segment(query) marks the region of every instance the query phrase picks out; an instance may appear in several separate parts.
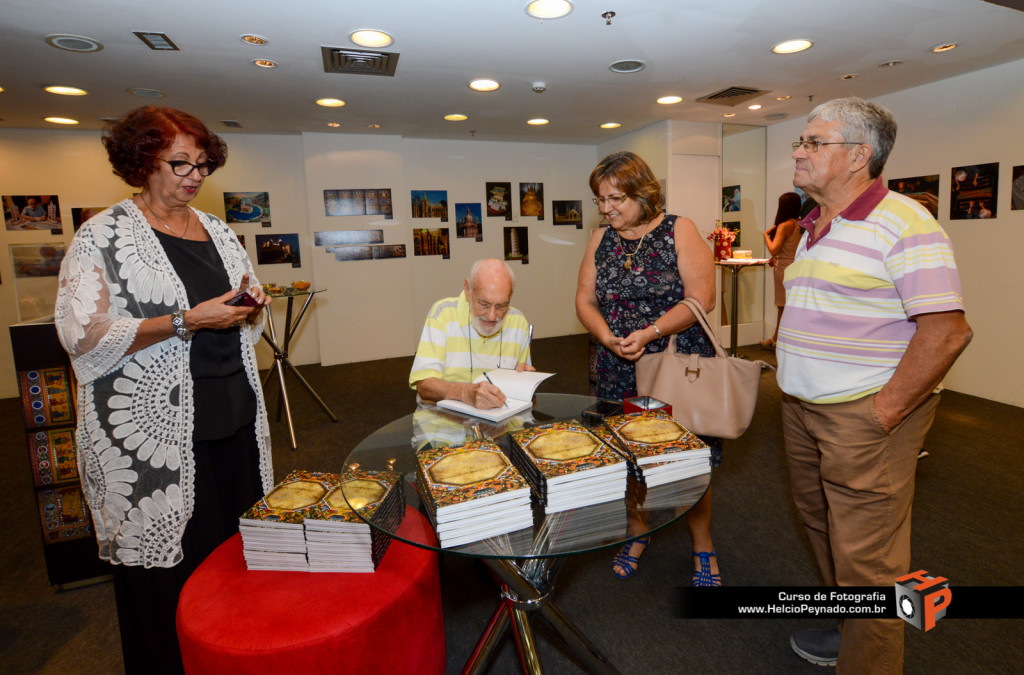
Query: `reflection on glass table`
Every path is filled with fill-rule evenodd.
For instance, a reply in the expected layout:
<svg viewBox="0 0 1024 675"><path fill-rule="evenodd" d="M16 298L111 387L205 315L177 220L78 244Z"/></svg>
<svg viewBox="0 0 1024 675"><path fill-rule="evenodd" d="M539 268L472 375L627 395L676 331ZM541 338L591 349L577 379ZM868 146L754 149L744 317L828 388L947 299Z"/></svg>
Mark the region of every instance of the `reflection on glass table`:
<svg viewBox="0 0 1024 675"><path fill-rule="evenodd" d="M591 672L617 672L597 648L559 610L552 601L556 576L569 556L618 546L675 523L705 494L710 482L710 472L650 489L631 478L625 485L623 497L614 501L545 515L542 507L534 501L534 525L511 533L445 549L430 541L397 537L397 528L388 533L403 542L449 554L479 558L502 580L499 604L463 671L475 673L485 668L489 658L511 624L524 672L540 672L540 663L530 626L531 614L539 614L558 632ZM413 507L422 507L416 488L416 450L428 446L457 445L476 438L492 439L507 452L509 440L505 433L530 426L580 417L582 410L596 403L595 397L539 392L533 410L494 424L427 405L375 431L352 450L343 469L392 470L404 475L406 502ZM628 515L635 525L627 530Z"/></svg>

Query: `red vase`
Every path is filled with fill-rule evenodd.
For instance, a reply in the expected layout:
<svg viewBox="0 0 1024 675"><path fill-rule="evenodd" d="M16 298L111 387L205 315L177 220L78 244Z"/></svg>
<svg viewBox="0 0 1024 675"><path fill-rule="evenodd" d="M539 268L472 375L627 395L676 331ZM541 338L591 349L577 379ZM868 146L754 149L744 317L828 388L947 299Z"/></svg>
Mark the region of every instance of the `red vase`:
<svg viewBox="0 0 1024 675"><path fill-rule="evenodd" d="M731 242L723 239L716 239L714 242L714 254L717 261L725 260L732 257L732 253Z"/></svg>

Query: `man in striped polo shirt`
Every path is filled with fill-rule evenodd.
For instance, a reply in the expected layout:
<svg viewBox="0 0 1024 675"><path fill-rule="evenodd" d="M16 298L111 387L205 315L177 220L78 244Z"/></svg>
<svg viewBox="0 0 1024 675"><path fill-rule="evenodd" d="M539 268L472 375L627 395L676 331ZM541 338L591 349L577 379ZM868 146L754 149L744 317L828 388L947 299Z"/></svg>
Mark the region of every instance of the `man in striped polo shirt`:
<svg viewBox="0 0 1024 675"><path fill-rule="evenodd" d="M458 297L444 298L434 304L427 316L410 375L410 387L416 390L420 401L456 399L482 409L489 409L503 405L506 396L499 389L485 379L475 383L486 372L497 368L535 370L531 364L529 324L523 314L509 305L515 285L515 275L505 261L491 258L477 261L464 281L464 290Z"/></svg>
<svg viewBox="0 0 1024 675"><path fill-rule="evenodd" d="M897 577L910 572L910 518L917 456L934 417L941 380L973 336L964 314L958 274L949 238L926 209L911 199L887 190L880 176L896 137L896 123L889 112L877 104L853 97L826 102L812 110L800 140L794 143L795 183L819 203L801 223L804 232L795 260L785 274L786 304L777 345L779 385L783 393L783 424L794 499L827 585L891 587ZM802 658L849 673L900 673L903 665L903 621L899 619L846 619L839 630L801 630L793 634L790 645Z"/></svg>

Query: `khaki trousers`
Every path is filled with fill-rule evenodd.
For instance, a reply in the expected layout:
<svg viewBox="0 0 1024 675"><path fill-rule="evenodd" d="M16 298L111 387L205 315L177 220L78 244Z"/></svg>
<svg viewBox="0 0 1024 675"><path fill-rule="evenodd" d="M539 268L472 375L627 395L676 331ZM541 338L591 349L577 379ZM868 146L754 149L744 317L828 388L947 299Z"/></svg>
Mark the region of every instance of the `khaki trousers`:
<svg viewBox="0 0 1024 675"><path fill-rule="evenodd" d="M897 577L909 573L911 516L918 453L932 423L939 397L934 394L887 434L874 414L873 395L851 402L824 405L804 402L787 395L782 402L783 427L794 500L826 584L842 586L891 586ZM842 639L836 673L902 673L904 622L900 619L848 619L841 623Z"/></svg>

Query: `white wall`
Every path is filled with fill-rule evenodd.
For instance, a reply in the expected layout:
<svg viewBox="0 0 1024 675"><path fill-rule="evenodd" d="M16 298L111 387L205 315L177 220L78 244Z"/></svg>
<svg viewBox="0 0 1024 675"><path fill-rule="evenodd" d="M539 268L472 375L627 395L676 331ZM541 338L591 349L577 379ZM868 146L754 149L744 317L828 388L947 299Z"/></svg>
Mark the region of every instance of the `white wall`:
<svg viewBox="0 0 1024 675"><path fill-rule="evenodd" d="M1024 91L1017 85L1024 80L1024 60L878 98L878 102L891 110L899 125L896 144L882 177L895 178L939 174L939 221L952 240L963 288L967 317L974 330L974 340L954 366L944 383L949 389L1024 407L1024 361L1019 356L1024 330L1023 302L1024 278L1015 259L1024 248L1024 211L1010 211L1011 167L1024 164L1024 133L1020 132L1024 113ZM987 221L949 219L951 168L958 166L999 161L997 218ZM799 138L805 120L793 120L768 128L768 194L779 194L792 186L791 142Z"/></svg>
<svg viewBox="0 0 1024 675"><path fill-rule="evenodd" d="M767 257L763 235L766 228L765 161L765 128L757 128L723 137L722 186L740 185L741 189L741 208L740 212L720 213L719 217L724 221L739 221L741 225L740 242L732 244L734 249L750 250L755 258ZM742 324L757 324L742 327L737 341L741 345L754 343L761 339L764 317L764 288L766 280L772 273L769 267L755 267L739 270L738 321ZM732 274L722 270L722 281L726 289L724 296L726 302L731 302Z"/></svg>

